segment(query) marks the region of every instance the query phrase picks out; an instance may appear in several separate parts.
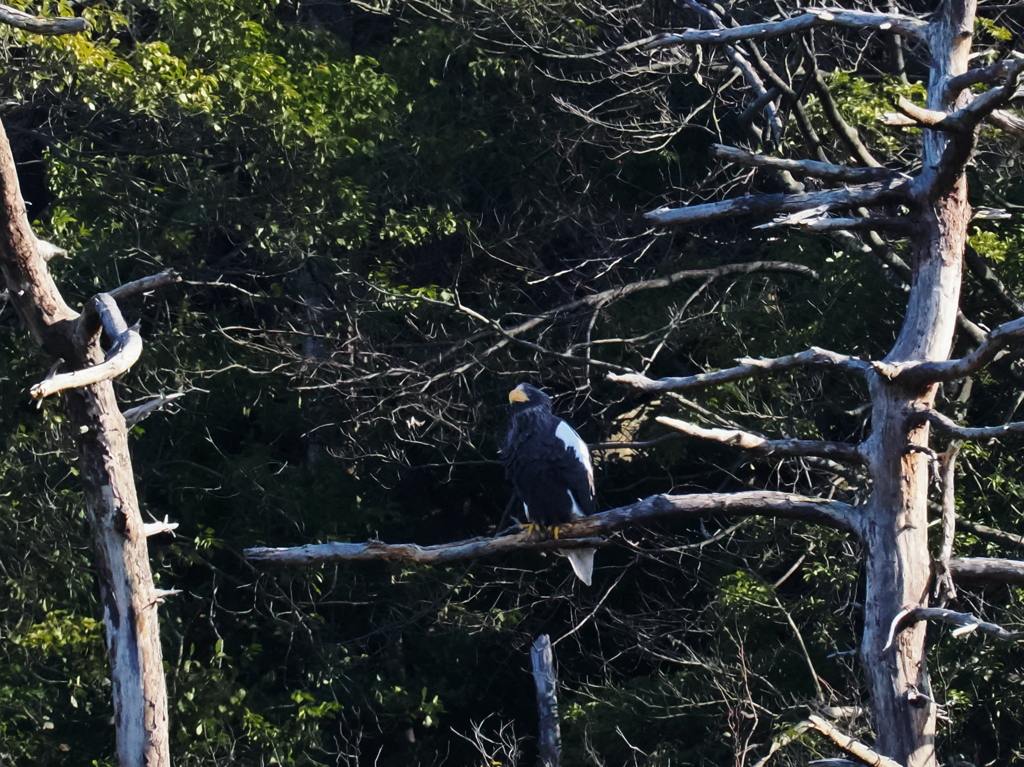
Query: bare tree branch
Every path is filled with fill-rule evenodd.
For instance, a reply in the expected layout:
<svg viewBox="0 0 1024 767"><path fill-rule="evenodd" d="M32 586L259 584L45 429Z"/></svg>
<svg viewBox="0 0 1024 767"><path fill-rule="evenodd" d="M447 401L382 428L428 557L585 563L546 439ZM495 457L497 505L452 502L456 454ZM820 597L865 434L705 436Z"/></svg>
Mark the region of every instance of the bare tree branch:
<svg viewBox="0 0 1024 767"><path fill-rule="evenodd" d="M1014 113L1000 109L996 109L985 118L988 124L1014 136L1016 139L1024 139L1024 119Z"/></svg>
<svg viewBox="0 0 1024 767"><path fill-rule="evenodd" d="M142 525L143 533L146 537L149 537L175 531L180 523L173 523L165 516L164 520L150 523L145 523ZM174 593L180 593L176 591Z"/></svg>
<svg viewBox="0 0 1024 767"><path fill-rule="evenodd" d="M912 102L904 97L900 97L897 101L897 107L910 121L905 125L919 125L931 127L937 129L943 129L938 127L942 122L950 119L951 115L945 112L938 110L933 110L922 107ZM888 124L895 124L893 121Z"/></svg>
<svg viewBox="0 0 1024 767"><path fill-rule="evenodd" d="M64 17L52 18L36 17L7 5L0 5L0 22L34 34L52 36L79 33L88 29L88 24L85 19Z"/></svg>
<svg viewBox="0 0 1024 767"><path fill-rule="evenodd" d="M820 206L795 213L778 216L770 222L752 227L756 230L777 228L784 226L811 232L828 232L865 230L869 232L883 230L894 234L908 236L914 232L916 225L910 217L878 217L866 216L858 218L829 218L827 206Z"/></svg>
<svg viewBox="0 0 1024 767"><path fill-rule="evenodd" d="M746 449L764 455L780 457L792 457L815 456L848 463L863 463L864 459L856 445L822 440L778 439L770 440L752 433L733 429L706 428L684 421L659 415L656 420L660 423L688 435Z"/></svg>
<svg viewBox="0 0 1024 767"><path fill-rule="evenodd" d="M125 420L127 427L131 427L143 420L150 415L161 410L176 400L185 395L185 392L176 392L166 395L161 395L153 398L141 405L125 410L122 414Z"/></svg>
<svg viewBox="0 0 1024 767"><path fill-rule="evenodd" d="M918 106L902 96L896 104L900 110L920 124L933 129L952 132L963 132L972 131L992 112L1008 103L1016 91L1016 84L1021 72L1024 72L1024 60L1015 60L1007 63L1004 83L974 97L968 105L951 114Z"/></svg>
<svg viewBox="0 0 1024 767"><path fill-rule="evenodd" d="M956 459L962 444L957 441L952 441L940 458L940 480L942 488L942 540L936 564L934 594L943 606L956 597L956 590L950 570L950 563L956 530L955 477Z"/></svg>
<svg viewBox="0 0 1024 767"><path fill-rule="evenodd" d="M438 361L442 361L454 355L467 344L495 334L506 337L481 354L477 355L478 360L510 342L520 335L542 324L545 320L570 311L591 307L605 307L616 301L642 291L666 288L681 282L701 280L708 282L730 276L765 272L794 274L816 280L820 277L813 269L797 263L770 261L758 261L739 264L730 264L708 269L685 270L663 277L630 283L586 296L556 307L534 316L518 325L505 329L497 322L460 303L454 305L456 309L486 324L488 329L464 339L440 356ZM452 303L418 296L414 300L452 307ZM396 298L410 298L401 294L387 293ZM376 286L370 285L373 289L382 290Z"/></svg>
<svg viewBox="0 0 1024 767"><path fill-rule="evenodd" d="M959 558L951 560L950 569L956 581L967 581L983 583L1002 583L1016 585L1024 585L1024 561L985 557L983 558Z"/></svg>
<svg viewBox="0 0 1024 767"><path fill-rule="evenodd" d="M906 200L910 187L910 181L902 179L893 179L888 181L868 183L857 187L792 194L774 194L752 195L711 203L686 206L678 208L662 207L645 214L645 219L660 225L680 225L705 222L742 215L765 215L800 211L820 206L830 210L872 206L901 199Z"/></svg>
<svg viewBox="0 0 1024 767"><path fill-rule="evenodd" d="M1011 75L1018 61L1010 59L1004 59L987 67L977 68L951 78L946 82L944 91L946 99L951 102L964 90L978 84L986 84L993 85Z"/></svg>
<svg viewBox="0 0 1024 767"><path fill-rule="evenodd" d="M147 292L166 285L181 282L182 278L180 274L171 268L158 273L122 285L109 291L109 295L117 301L125 297Z"/></svg>
<svg viewBox="0 0 1024 767"><path fill-rule="evenodd" d="M455 308L483 323L488 328L464 339L438 357L438 362L455 355L467 344L495 335L505 336L502 340L475 356L474 363L513 341L520 335L539 326L552 317L576 309L608 306L613 302L643 291L668 288L678 283L701 280L707 283L734 275L762 272L775 272L797 274L813 280L818 280L818 273L811 268L802 264L785 261L752 261L748 263L727 264L707 269L686 269L652 280L643 280L585 296L532 316L524 322L507 329L501 327L500 323L459 302ZM452 307L453 303L417 296L415 300ZM406 299L411 297L388 292L393 298ZM378 286L367 284L370 288L383 292ZM589 364L597 364L595 359L587 359ZM618 367L605 364L605 367Z"/></svg>
<svg viewBox="0 0 1024 767"><path fill-rule="evenodd" d="M676 33L667 33L656 37L643 46L648 49L687 45L725 45L739 42L777 37L806 31L817 27L838 26L873 31L890 31L923 40L928 23L919 19L895 14L873 13L847 10L815 9L795 17L778 21L740 26L723 30L697 30L691 29Z"/></svg>
<svg viewBox="0 0 1024 767"><path fill-rule="evenodd" d="M736 46L726 45L725 49L728 56L742 73L745 79L756 95L755 101L764 109L767 116L773 139L776 145L780 142L783 128L777 109L771 94L766 89L762 79L746 57ZM687 6L706 19L718 30L726 28L718 14L695 0L684 0Z"/></svg>
<svg viewBox="0 0 1024 767"><path fill-rule="evenodd" d="M960 426L947 416L931 409L924 409L919 412L923 418L944 432L958 439L967 440L992 439L1020 434L1024 434L1024 422L1012 422L998 426L980 427L966 427Z"/></svg>
<svg viewBox="0 0 1024 767"><path fill-rule="evenodd" d="M831 91L823 75L816 65L815 57L803 41L807 53L806 60L813 69L813 75L811 81L818 96L823 112L836 133L848 147L852 155L869 168L883 168L882 164L872 155L861 139L857 130L844 119L832 96Z"/></svg>
<svg viewBox="0 0 1024 767"><path fill-rule="evenodd" d="M813 728L830 739L841 748L872 767L902 767L898 763L876 752L869 747L840 731L824 719L815 715L807 717Z"/></svg>
<svg viewBox="0 0 1024 767"><path fill-rule="evenodd" d="M870 362L816 347L785 357L769 359L753 359L747 358L736 360L741 363L736 367L684 377L667 377L655 380L639 374L608 374L608 380L646 391L677 391L703 387L747 378L771 372L809 365L832 366L852 372L864 373L873 369Z"/></svg>
<svg viewBox="0 0 1024 767"><path fill-rule="evenodd" d="M962 358L943 361L916 361L887 366L878 370L888 377L910 385L919 385L956 380L966 377L990 363L1003 348L1024 340L1024 318L1019 318L1000 325L989 333L987 339L968 355Z"/></svg>
<svg viewBox="0 0 1024 767"><path fill-rule="evenodd" d="M942 608L917 607L917 608L903 610L894 618L890 628L889 641L885 649L889 649L900 630L914 623L927 620L944 622L964 627L954 633L959 636L980 629L992 634L1000 639L1011 641L1024 637L1024 632L1011 632L999 625L982 620L968 613L958 612Z"/></svg>
<svg viewBox="0 0 1024 767"><path fill-rule="evenodd" d="M682 435L675 433L667 433L651 440L639 441L625 441L619 442L613 441L588 444L588 448L592 452L600 451L648 449L668 441L680 438Z"/></svg>
<svg viewBox="0 0 1024 767"><path fill-rule="evenodd" d="M1024 547L1024 535L1021 535L990 527L990 526L968 520L960 519L957 521L958 527L973 533L979 537L987 539L1007 546L1019 548Z"/></svg>
<svg viewBox="0 0 1024 767"><path fill-rule="evenodd" d="M810 160L797 160L770 157L752 153L742 149L719 144L712 144L711 149L713 157L747 167L762 167L789 171L823 179L852 183L860 183L890 180L901 176L898 172L886 168L872 167L862 168Z"/></svg>
<svg viewBox="0 0 1024 767"><path fill-rule="evenodd" d="M731 494L654 495L631 505L603 512L560 526L558 539L540 538L529 531L491 538L478 538L430 546L411 544L387 544L383 542L311 544L292 548L251 548L244 551L246 559L289 565L304 565L337 561L409 561L431 564L482 557L521 549L588 548L605 543L593 537L626 527L671 517L720 515L730 517L742 517L758 515L799 520L855 533L858 516L853 507L837 501L779 492L757 491Z"/></svg>
<svg viewBox="0 0 1024 767"><path fill-rule="evenodd" d="M51 377L31 387L29 393L35 399L43 398L63 390L85 386L114 378L126 372L140 357L143 345L141 337L136 328L129 328L125 322L116 303L109 294L99 294L89 301L77 324L89 334L89 328L98 320L112 341L112 345L103 363Z"/></svg>
<svg viewBox="0 0 1024 767"><path fill-rule="evenodd" d="M805 220L792 224L793 228L809 232L860 231L882 231L897 236L911 236L917 228L910 217L878 217L850 218L832 218L824 217Z"/></svg>

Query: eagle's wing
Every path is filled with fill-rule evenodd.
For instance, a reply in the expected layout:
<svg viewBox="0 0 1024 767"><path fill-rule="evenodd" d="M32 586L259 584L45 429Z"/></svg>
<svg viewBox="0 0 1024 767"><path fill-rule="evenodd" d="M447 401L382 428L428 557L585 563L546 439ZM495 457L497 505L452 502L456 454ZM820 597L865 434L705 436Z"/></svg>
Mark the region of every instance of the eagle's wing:
<svg viewBox="0 0 1024 767"><path fill-rule="evenodd" d="M593 468L588 448L585 443L568 423L559 419L555 432L556 439L564 445L564 452L559 461L564 480L575 502L574 513L591 514L596 510L594 499L594 479Z"/></svg>

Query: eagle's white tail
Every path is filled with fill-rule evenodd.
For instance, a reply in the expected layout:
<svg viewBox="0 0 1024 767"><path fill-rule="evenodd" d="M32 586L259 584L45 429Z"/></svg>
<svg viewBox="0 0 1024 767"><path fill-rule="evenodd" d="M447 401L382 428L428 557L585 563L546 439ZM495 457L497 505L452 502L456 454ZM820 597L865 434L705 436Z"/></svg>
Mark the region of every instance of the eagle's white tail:
<svg viewBox="0 0 1024 767"><path fill-rule="evenodd" d="M591 585L594 562L594 557L597 549L566 549L565 554L568 558L576 576L587 586Z"/></svg>

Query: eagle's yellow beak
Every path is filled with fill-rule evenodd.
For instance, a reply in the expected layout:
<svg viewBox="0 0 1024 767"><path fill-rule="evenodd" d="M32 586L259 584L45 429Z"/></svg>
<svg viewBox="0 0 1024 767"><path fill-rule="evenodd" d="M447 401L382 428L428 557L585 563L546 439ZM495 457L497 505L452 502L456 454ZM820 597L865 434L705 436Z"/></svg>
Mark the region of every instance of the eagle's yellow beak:
<svg viewBox="0 0 1024 767"><path fill-rule="evenodd" d="M509 402L528 402L528 396L521 386L518 386L509 393Z"/></svg>

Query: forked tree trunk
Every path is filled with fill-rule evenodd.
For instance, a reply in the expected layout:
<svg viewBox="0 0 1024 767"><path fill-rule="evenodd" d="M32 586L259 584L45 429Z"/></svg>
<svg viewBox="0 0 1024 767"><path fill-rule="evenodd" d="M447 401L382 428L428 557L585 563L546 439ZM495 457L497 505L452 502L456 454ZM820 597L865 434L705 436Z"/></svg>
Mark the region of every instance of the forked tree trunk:
<svg viewBox="0 0 1024 767"><path fill-rule="evenodd" d="M124 419L118 407L110 379L71 389L64 395L69 424L76 437L99 584L110 664L119 767L169 767L167 701L157 618L159 593L154 590L147 549L146 532L139 510ZM81 315L65 304L50 275L28 221L6 132L0 127L0 268L14 306L37 342L55 360L63 360L62 370L86 370L121 352L117 343L106 356L100 345L101 329L117 338L129 336L112 298L104 298L117 315L116 321L88 309Z"/></svg>
<svg viewBox="0 0 1024 767"><path fill-rule="evenodd" d="M867 588L862 659L872 687L878 751L909 767L935 767L935 707L929 682L925 654L926 623L919 622L902 631L890 649L885 649L892 621L903 607L928 606L932 564L927 544L929 468L928 453L914 449L928 447L928 425L914 425L912 409L933 404L936 386L910 387L876 378L872 386L872 435L861 448L867 457L874 486L871 498L864 510L863 532L867 553ZM924 130L923 171L915 186L920 235L911 243L913 275L903 327L885 362L896 363L915 360L946 360L950 355L959 301L962 261L971 214L967 199L967 182L960 162L951 167L946 135L936 130ZM975 0L949 0L931 27L932 68L928 93L928 108L942 112L963 105L950 104L943 93L949 78L967 71L975 9Z"/></svg>

